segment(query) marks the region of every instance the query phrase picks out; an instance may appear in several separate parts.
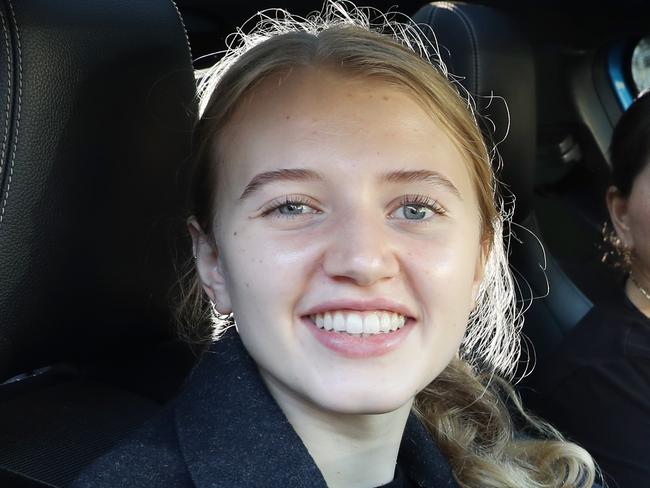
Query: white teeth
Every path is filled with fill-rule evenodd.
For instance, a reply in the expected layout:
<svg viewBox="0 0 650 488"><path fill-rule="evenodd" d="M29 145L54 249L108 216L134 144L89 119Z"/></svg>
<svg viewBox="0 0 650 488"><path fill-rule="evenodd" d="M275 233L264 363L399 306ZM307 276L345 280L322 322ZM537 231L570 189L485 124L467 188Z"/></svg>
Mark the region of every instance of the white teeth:
<svg viewBox="0 0 650 488"><path fill-rule="evenodd" d="M333 330L339 332L345 331L345 325L346 321L345 318L341 312L335 312L333 318Z"/></svg>
<svg viewBox="0 0 650 488"><path fill-rule="evenodd" d="M399 326L400 328L400 322L401 316L397 314L393 314L391 317L391 324L390 329L391 331L396 330Z"/></svg>
<svg viewBox="0 0 650 488"><path fill-rule="evenodd" d="M394 331L403 327L406 321L406 317L400 314L381 310L377 311L362 312L342 311L327 312L310 316L311 320L315 323L317 327L330 331L341 332L345 332L349 334L371 334L386 333Z"/></svg>
<svg viewBox="0 0 650 488"><path fill-rule="evenodd" d="M374 334L380 332L380 320L377 315L373 313L365 318L363 325L363 333Z"/></svg>
<svg viewBox="0 0 650 488"><path fill-rule="evenodd" d="M391 314L387 313L384 313L380 314L380 328L381 332L385 332L385 333L390 331L391 319Z"/></svg>
<svg viewBox="0 0 650 488"><path fill-rule="evenodd" d="M362 333L364 329L363 320L361 316L352 312L351 314L347 314L345 331L351 334L358 334Z"/></svg>
<svg viewBox="0 0 650 488"><path fill-rule="evenodd" d="M333 318L331 313L327 312L324 315L324 328L329 331L329 330L333 330Z"/></svg>
<svg viewBox="0 0 650 488"><path fill-rule="evenodd" d="M312 316L312 320L320 329L325 328L324 325L324 319L323 315L319 315L321 314Z"/></svg>

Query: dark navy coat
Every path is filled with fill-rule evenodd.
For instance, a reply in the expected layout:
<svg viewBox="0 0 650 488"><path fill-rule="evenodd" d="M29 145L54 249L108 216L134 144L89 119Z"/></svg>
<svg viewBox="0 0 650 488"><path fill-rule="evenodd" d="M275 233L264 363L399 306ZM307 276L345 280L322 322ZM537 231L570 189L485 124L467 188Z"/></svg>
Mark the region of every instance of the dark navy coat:
<svg viewBox="0 0 650 488"><path fill-rule="evenodd" d="M146 424L130 438L86 469L73 484L74 488L95 488L108 487L131 488L149 487L248 488L252 487L311 488L325 488L326 484L318 468L300 439L265 386L253 361L244 348L235 331L229 330L203 357L190 376L183 393L157 417ZM449 465L422 424L412 414L408 420L397 461L405 477L422 488L457 488Z"/></svg>

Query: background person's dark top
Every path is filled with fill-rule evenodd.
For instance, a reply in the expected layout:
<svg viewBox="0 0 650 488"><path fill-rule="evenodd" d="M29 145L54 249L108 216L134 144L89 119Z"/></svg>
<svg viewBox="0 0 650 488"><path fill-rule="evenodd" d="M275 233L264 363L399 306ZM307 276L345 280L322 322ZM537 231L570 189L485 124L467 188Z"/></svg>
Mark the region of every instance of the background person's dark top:
<svg viewBox="0 0 650 488"><path fill-rule="evenodd" d="M637 488L650 485L650 321L621 293L609 303L595 306L568 336L555 356L545 362L545 367L535 372L537 394L530 394L526 406L547 420L574 441L586 448L598 462L611 488Z"/></svg>
<svg viewBox="0 0 650 488"><path fill-rule="evenodd" d="M231 329L204 355L190 377L183 392L156 418L146 424L130 438L87 468L73 484L73 488L252 488L326 488L326 483L306 448L263 383L255 364L246 351L235 331ZM421 422L412 413L408 419L398 455L396 477L387 487L458 488L448 463Z"/></svg>

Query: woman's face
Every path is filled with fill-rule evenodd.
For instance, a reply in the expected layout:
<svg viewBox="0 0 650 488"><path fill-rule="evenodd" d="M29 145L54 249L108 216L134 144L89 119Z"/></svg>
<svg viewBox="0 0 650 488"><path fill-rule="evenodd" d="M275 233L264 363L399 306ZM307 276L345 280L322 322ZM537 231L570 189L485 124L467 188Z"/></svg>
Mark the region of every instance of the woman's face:
<svg viewBox="0 0 650 488"><path fill-rule="evenodd" d="M354 80L328 70L309 69L264 82L239 108L222 134L214 233L216 249L205 238L198 240L199 270L204 287L222 312L233 311L243 343L256 362L265 381L274 392L335 413L382 413L404 406L444 369L458 350L482 275L483 260L477 200L464 159L445 133L411 96L384 82Z"/></svg>

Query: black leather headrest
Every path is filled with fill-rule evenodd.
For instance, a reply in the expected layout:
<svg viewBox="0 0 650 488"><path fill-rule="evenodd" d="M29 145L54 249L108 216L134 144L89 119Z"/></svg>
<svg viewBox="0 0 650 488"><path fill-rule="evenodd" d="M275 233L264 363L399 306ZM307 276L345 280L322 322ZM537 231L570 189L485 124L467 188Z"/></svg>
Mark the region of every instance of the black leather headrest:
<svg viewBox="0 0 650 488"><path fill-rule="evenodd" d="M522 220L530 213L536 148L536 102L534 60L530 43L520 31L515 23L504 14L490 7L459 2L434 2L423 7L415 14L414 19L418 24L425 24L424 32L438 45L441 57L451 73L457 77L467 91L475 97L484 133L492 143L502 140L510 127L507 137L497 146L503 161L503 170L498 176L516 196L516 221ZM492 99L492 95L505 99L507 106L498 98ZM431 27L436 39L432 35L431 30L427 26Z"/></svg>
<svg viewBox="0 0 650 488"><path fill-rule="evenodd" d="M13 374L73 356L113 348L119 361L119 350L127 344L160 339L169 333L168 291L175 275L172 265L171 236L178 235L174 226L183 201L184 184L178 173L187 158L194 115L194 79L187 37L177 10L169 0L85 0L0 0L3 33L0 37L0 139L0 382Z"/></svg>

